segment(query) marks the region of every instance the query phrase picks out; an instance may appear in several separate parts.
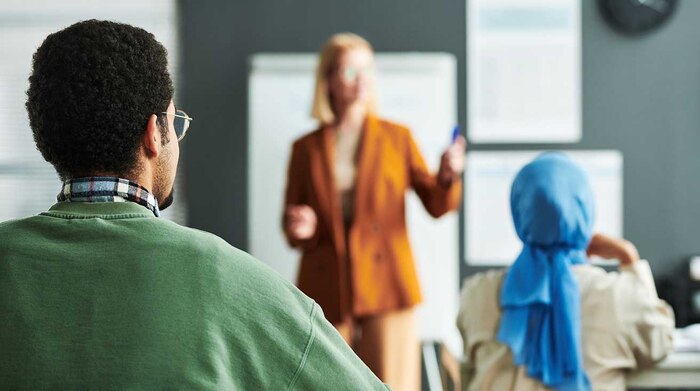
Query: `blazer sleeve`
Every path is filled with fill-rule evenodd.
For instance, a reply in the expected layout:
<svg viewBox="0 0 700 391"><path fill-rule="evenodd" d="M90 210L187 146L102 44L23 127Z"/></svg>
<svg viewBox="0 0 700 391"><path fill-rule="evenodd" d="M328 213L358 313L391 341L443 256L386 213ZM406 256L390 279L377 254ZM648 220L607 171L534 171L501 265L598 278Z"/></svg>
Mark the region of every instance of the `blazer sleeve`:
<svg viewBox="0 0 700 391"><path fill-rule="evenodd" d="M650 268L646 261L639 261L632 265L620 267L620 272L616 287L619 316L623 321L626 337L637 366L641 368L650 366L666 357L673 349L672 337L675 325L673 311L667 303L658 298Z"/></svg>
<svg viewBox="0 0 700 391"><path fill-rule="evenodd" d="M285 198L281 221L284 234L288 244L292 247L304 250L309 250L315 247L318 241L318 224L315 235L310 238L305 240L296 240L291 238L286 228L285 219L286 221L285 212L287 207L293 205L309 205L310 201L308 192L311 187L309 178L310 170L308 158L308 154L304 153L301 143L298 141L293 144L287 174L287 184L285 194ZM316 212L318 220L321 217Z"/></svg>
<svg viewBox="0 0 700 391"><path fill-rule="evenodd" d="M458 209L461 203L462 189L462 181L460 177L454 180L447 186L441 185L438 180L437 175L430 172L420 151L410 132L406 130L407 146L407 159L411 186L416 192L424 206L430 215L437 218L452 210Z"/></svg>

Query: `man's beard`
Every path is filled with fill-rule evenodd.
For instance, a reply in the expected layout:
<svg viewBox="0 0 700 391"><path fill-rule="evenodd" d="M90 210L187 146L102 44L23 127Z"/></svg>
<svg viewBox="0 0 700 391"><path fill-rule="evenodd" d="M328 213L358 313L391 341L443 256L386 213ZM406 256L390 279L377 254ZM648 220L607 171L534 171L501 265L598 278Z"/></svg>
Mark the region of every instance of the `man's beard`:
<svg viewBox="0 0 700 391"><path fill-rule="evenodd" d="M168 180L169 177L167 168L170 160L170 154L168 149L165 149L165 152L160 159L156 168L156 177L154 180L154 185L157 196L159 202L158 206L160 210L164 210L172 204L174 200L174 177ZM162 193L167 187L167 182L170 182L170 191L166 196L162 197Z"/></svg>
<svg viewBox="0 0 700 391"><path fill-rule="evenodd" d="M172 187L170 192L159 204L159 208L160 210L164 210L171 206L174 200L174 187Z"/></svg>

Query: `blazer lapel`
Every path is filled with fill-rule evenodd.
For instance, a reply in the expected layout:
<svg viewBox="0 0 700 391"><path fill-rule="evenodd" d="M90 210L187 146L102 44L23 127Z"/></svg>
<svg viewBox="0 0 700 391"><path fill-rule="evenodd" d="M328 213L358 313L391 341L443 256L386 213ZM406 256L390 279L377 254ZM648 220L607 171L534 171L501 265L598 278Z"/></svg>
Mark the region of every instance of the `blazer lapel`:
<svg viewBox="0 0 700 391"><path fill-rule="evenodd" d="M316 177L314 181L316 192L319 196L319 201L326 213L321 213L320 219L325 217L327 225L331 227L334 240L340 256L344 256L346 247L345 238L345 229L343 225L342 211L338 194L336 190L334 173L335 157L335 137L333 127L324 125L320 133L319 143L321 154L322 168L320 177ZM368 115L364 125L363 134L358 148L357 171L354 208L355 212L353 221L357 222L360 214L366 215L372 206L372 185L376 180L381 150L380 141L381 126L378 119L372 115Z"/></svg>
<svg viewBox="0 0 700 391"><path fill-rule="evenodd" d="M320 181L316 182L317 187L317 194L323 195L319 201L323 203L327 209L326 213L321 214L326 217L327 226L331 227L334 240L341 257L345 254L345 244L344 231L340 201L336 190L334 173L335 157L335 136L332 126L324 126L320 134L322 168L322 177Z"/></svg>

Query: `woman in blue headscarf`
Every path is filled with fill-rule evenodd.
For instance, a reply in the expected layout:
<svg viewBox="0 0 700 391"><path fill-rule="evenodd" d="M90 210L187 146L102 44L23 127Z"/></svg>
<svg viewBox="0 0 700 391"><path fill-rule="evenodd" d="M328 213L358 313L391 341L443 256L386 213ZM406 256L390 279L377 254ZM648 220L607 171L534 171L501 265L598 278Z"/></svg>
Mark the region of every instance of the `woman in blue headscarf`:
<svg viewBox="0 0 700 391"><path fill-rule="evenodd" d="M593 234L594 197L585 173L562 153L545 153L526 166L517 174L511 189L511 210L516 231L523 244L522 251L509 269L479 274L465 281L458 323L464 340L465 354L464 388L486 390L524 390L553 389L558 390L625 389L624 374L627 370L662 359L672 348L673 315L669 306L658 298L647 262L639 260L636 248L630 242ZM608 273L588 263L588 255L619 259L621 272Z"/></svg>

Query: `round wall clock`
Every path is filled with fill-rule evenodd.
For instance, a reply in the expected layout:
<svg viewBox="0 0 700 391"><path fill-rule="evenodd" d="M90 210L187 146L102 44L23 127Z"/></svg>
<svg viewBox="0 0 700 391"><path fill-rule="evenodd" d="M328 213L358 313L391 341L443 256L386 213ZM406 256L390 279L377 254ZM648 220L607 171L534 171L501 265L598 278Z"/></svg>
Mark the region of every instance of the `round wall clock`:
<svg viewBox="0 0 700 391"><path fill-rule="evenodd" d="M678 5L678 0L599 0L598 3L600 10L607 22L616 30L624 34L631 35L641 35L649 32L661 26L672 16Z"/></svg>

